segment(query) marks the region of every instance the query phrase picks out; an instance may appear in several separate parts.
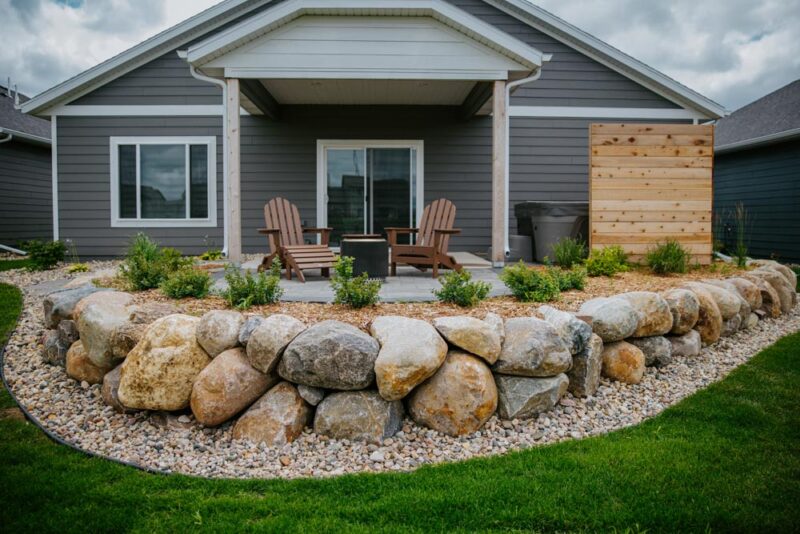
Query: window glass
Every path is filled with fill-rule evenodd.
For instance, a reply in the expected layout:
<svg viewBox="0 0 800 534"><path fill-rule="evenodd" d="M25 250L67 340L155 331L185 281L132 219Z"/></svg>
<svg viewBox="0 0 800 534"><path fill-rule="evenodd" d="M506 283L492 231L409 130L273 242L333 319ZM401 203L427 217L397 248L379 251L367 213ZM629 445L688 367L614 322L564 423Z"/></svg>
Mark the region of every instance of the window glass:
<svg viewBox="0 0 800 534"><path fill-rule="evenodd" d="M140 145L140 178L141 184L140 195L141 217L147 219L186 219L186 145Z"/></svg>
<svg viewBox="0 0 800 534"><path fill-rule="evenodd" d="M208 218L208 149L207 145L190 145L190 214L191 218Z"/></svg>
<svg viewBox="0 0 800 534"><path fill-rule="evenodd" d="M129 219L133 219L137 218L136 200L136 145L120 145L118 154L119 176L119 214L120 218Z"/></svg>

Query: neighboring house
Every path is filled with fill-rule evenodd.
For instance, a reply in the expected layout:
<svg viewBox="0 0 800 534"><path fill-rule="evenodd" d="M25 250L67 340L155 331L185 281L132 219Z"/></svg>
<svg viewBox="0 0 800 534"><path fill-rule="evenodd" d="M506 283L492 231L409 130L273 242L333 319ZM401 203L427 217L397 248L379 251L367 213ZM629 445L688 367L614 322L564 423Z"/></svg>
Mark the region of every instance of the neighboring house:
<svg viewBox="0 0 800 534"><path fill-rule="evenodd" d="M16 95L10 88L0 85L0 202L0 244L8 246L19 245L22 241L36 239L51 240L53 231L50 126L49 121L23 114L15 108ZM21 94L17 97L20 103L29 99Z"/></svg>
<svg viewBox="0 0 800 534"><path fill-rule="evenodd" d="M717 123L715 133L714 201L716 214L722 218L718 237L729 245L735 242L735 224L732 212L738 202L742 202L750 218L750 254L759 257L773 257L783 261L800 262L800 79L738 110Z"/></svg>
<svg viewBox="0 0 800 534"><path fill-rule="evenodd" d="M282 196L297 204L304 223L349 232L379 231L386 226L416 226L425 203L446 196L458 206L456 226L462 229L450 249L485 252L492 246L494 263L503 263L508 233L515 233L512 205L523 200L588 200L588 125L593 122L689 122L720 118L726 111L719 105L524 0L228 0L35 97L23 106L28 114L52 118L56 135L56 237L73 239L81 255L106 256L122 253L128 237L140 230L188 253L200 253L212 240L233 258L265 250L263 206L271 197Z"/></svg>

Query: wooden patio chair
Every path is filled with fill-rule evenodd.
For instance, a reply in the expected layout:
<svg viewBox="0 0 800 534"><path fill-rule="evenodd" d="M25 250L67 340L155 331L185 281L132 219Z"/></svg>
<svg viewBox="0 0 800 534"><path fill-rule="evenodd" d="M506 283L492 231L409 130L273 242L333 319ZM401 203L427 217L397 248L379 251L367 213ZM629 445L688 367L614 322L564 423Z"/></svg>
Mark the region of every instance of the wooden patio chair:
<svg viewBox="0 0 800 534"><path fill-rule="evenodd" d="M268 270L276 256L280 260L282 265L286 270L286 278L291 280L293 270L301 282L305 282L303 270L320 268L322 276L328 277L336 257L328 245L331 228L302 228L297 207L284 198L274 198L265 205L264 212L266 228L259 229L259 233L267 234L270 247L270 254L264 257L258 271ZM305 244L303 236L309 233L316 233L321 235L321 244Z"/></svg>
<svg viewBox="0 0 800 534"><path fill-rule="evenodd" d="M448 255L448 249L450 236L460 233L460 229L453 229L456 212L455 204L446 199L437 199L424 208L420 228L403 228L391 227L385 228L391 249L391 276L396 276L396 264L400 263L413 266L423 271L428 267L432 267L433 278L437 278L439 266L459 271L463 268L452 256ZM415 234L419 237L415 245L398 244L397 239L400 234Z"/></svg>

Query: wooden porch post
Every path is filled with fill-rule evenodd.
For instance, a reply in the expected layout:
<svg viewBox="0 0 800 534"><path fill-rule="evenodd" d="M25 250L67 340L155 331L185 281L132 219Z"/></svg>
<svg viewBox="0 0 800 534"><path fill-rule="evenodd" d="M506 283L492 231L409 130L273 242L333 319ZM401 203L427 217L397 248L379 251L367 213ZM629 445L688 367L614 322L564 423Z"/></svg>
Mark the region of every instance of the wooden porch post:
<svg viewBox="0 0 800 534"><path fill-rule="evenodd" d="M228 190L226 211L228 211L228 258L234 261L240 261L242 249L241 242L241 213L240 180L240 98L239 79L233 78L226 78L227 88L226 117L225 133L227 140L227 186Z"/></svg>
<svg viewBox="0 0 800 534"><path fill-rule="evenodd" d="M504 235L506 222L504 205L509 201L506 197L505 184L506 163L507 125L508 118L506 111L506 81L495 81L493 89L493 155L492 178L492 220L491 261L494 266L498 267L505 264L505 248Z"/></svg>

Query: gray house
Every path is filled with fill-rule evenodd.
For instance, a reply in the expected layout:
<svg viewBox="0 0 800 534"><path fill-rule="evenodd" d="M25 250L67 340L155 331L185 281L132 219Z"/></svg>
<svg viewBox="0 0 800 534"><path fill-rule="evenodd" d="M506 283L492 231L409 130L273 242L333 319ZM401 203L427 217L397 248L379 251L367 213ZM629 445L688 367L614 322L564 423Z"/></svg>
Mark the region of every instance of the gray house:
<svg viewBox="0 0 800 534"><path fill-rule="evenodd" d="M523 200L588 200L588 126L594 122L694 122L720 118L726 111L719 105L524 0L227 0L24 103L26 113L52 119L54 135L54 237L73 239L81 255L109 256L121 253L129 236L140 230L188 253L198 253L212 240L232 257L264 251L267 242L256 230L263 225L263 206L271 197L282 196L297 204L304 223L351 232L377 232L386 226L416 226L425 203L444 196L458 205L456 225L464 231L452 241L451 250L492 251L492 261L502 264L510 235L516 231L510 207Z"/></svg>
<svg viewBox="0 0 800 534"><path fill-rule="evenodd" d="M17 103L26 102L28 98L11 90L11 88L0 85L0 198L2 202L0 209L0 245L15 246L23 241L35 239L50 240L53 234L50 123L46 120L24 114L15 107Z"/></svg>
<svg viewBox="0 0 800 534"><path fill-rule="evenodd" d="M717 123L715 137L714 210L723 217L717 238L729 244L735 240L731 213L737 202L742 202L750 215L750 253L758 257L774 257L783 261L800 262L800 79L738 110Z"/></svg>

